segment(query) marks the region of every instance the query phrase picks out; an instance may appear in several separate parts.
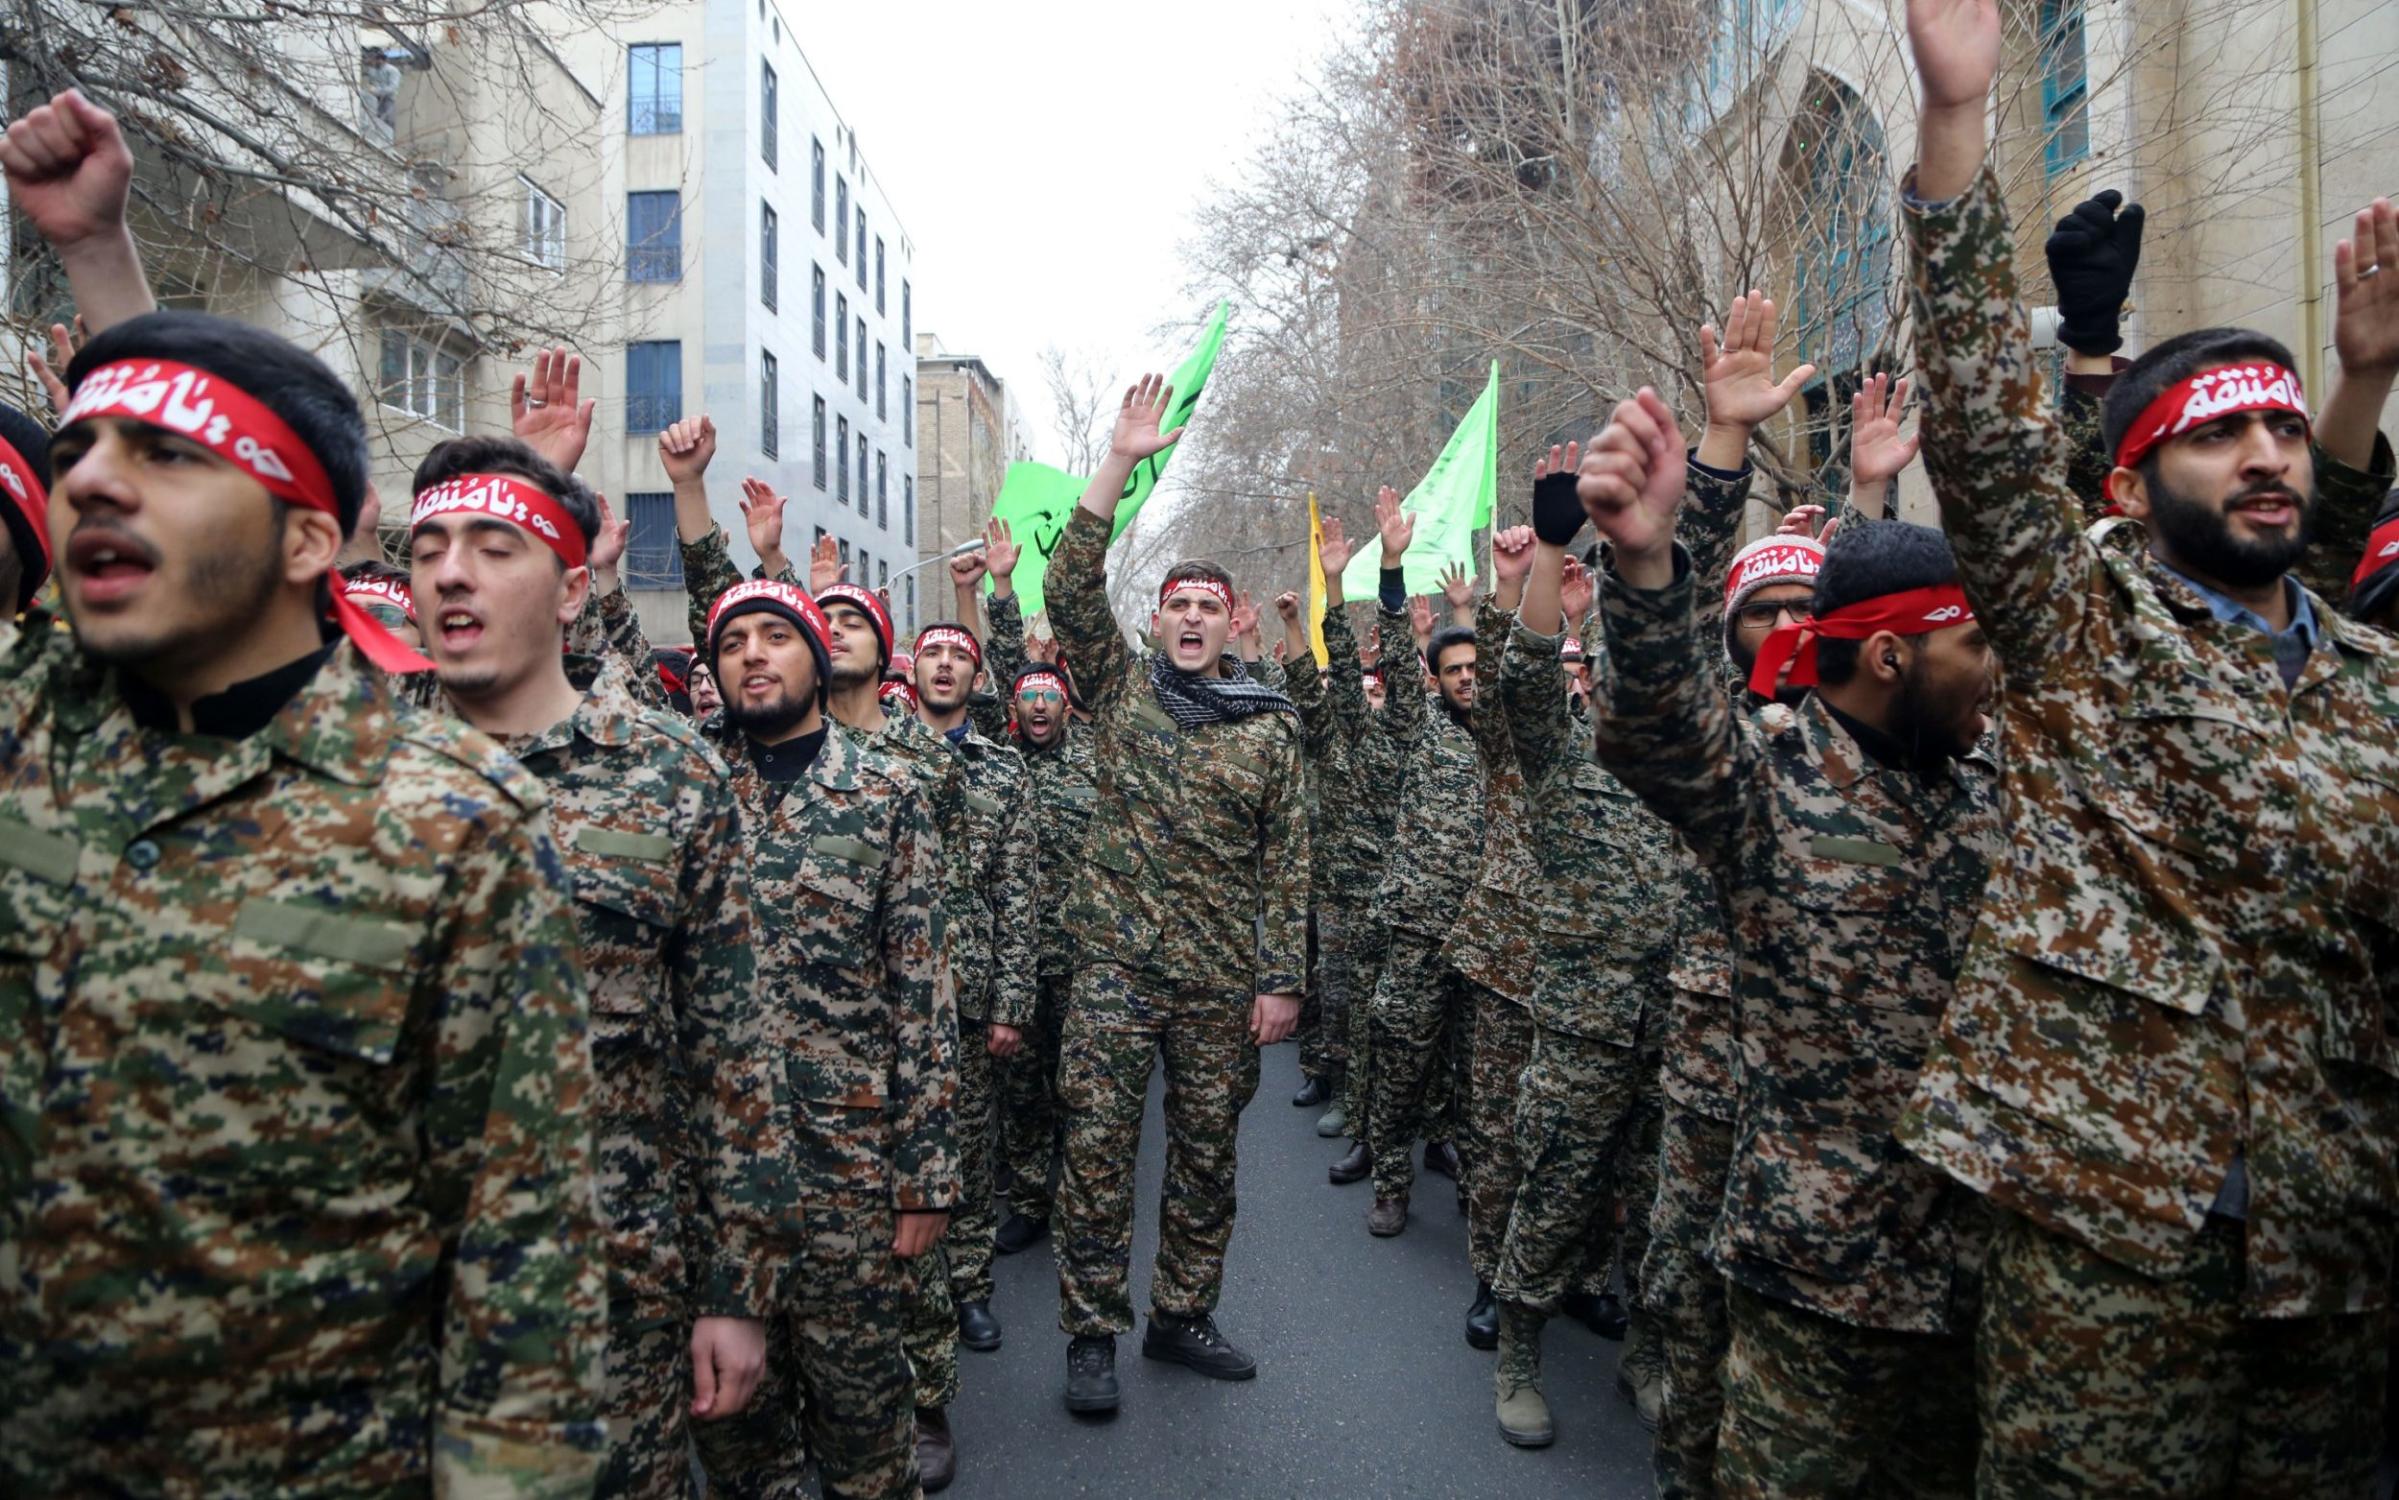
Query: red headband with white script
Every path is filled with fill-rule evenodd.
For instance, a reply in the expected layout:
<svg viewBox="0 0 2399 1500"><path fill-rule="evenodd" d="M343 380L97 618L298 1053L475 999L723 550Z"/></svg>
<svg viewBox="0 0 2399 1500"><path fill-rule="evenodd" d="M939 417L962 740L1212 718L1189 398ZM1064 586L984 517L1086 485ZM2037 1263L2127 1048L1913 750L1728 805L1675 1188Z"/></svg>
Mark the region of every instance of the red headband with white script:
<svg viewBox="0 0 2399 1500"><path fill-rule="evenodd" d="M2125 432L2114 457L2117 468L2136 468L2149 453L2168 440L2224 416L2251 411L2284 411L2310 421L2298 375L2279 365L2263 361L2203 371L2167 389L2151 402Z"/></svg>
<svg viewBox="0 0 2399 1500"><path fill-rule="evenodd" d="M332 484L316 455L273 410L220 376L169 360L127 359L94 370L80 382L61 417L60 428L94 418L114 418L150 425L201 445L255 479L267 492L295 505L341 519ZM430 671L432 663L400 642L336 586L332 591L334 621L374 665L388 672Z"/></svg>
<svg viewBox="0 0 2399 1500"><path fill-rule="evenodd" d="M472 473L449 478L423 491L415 499L408 518L411 531L433 517L459 514L485 516L515 525L551 549L569 569L584 566L587 548L581 528L561 502L528 481L504 474Z"/></svg>
<svg viewBox="0 0 2399 1500"><path fill-rule="evenodd" d="M46 576L52 561L52 552L47 523L47 493L32 465L4 438L0 438L0 487L5 489L8 500L23 514L40 549L42 566L33 581L37 587L41 577ZM0 600L0 609L14 609L14 600Z"/></svg>
<svg viewBox="0 0 2399 1500"><path fill-rule="evenodd" d="M344 596L365 606L380 604L399 609L411 623L418 619L411 589L398 579L386 577L354 578L344 578L338 587Z"/></svg>
<svg viewBox="0 0 2399 1500"><path fill-rule="evenodd" d="M1026 687L1047 684L1063 698L1068 694L1068 686L1064 674L1044 662L1027 666L1018 676L1014 686L1019 695Z"/></svg>
<svg viewBox="0 0 2399 1500"><path fill-rule="evenodd" d="M1811 537L1774 537L1753 544L1736 557L1725 578L1725 598L1728 605L1753 583L1768 579L1788 581L1814 577L1820 573L1824 556L1824 545Z"/></svg>
<svg viewBox="0 0 2399 1500"><path fill-rule="evenodd" d="M1173 594L1188 589L1196 589L1218 598L1228 616L1234 608L1234 597L1231 588L1216 580L1196 575L1186 575L1163 583L1158 597L1161 609Z"/></svg>
<svg viewBox="0 0 2399 1500"><path fill-rule="evenodd" d="M2399 562L2399 517L2394 517L2373 528L2362 558L2352 577L2351 587L2352 593L2369 578Z"/></svg>
<svg viewBox="0 0 2399 1500"><path fill-rule="evenodd" d="M1761 697L1774 697L1784 665L1790 665L1789 684L1795 687L1815 686L1818 682L1817 645L1818 639L1864 640L1883 630L1902 636L1922 635L1972 620L1975 616L1961 588L1955 583L1901 591L1855 602L1817 617L1776 628L1765 640L1750 679L1750 690Z"/></svg>
<svg viewBox="0 0 2399 1500"><path fill-rule="evenodd" d="M720 624L728 615L743 607L753 605L776 612L788 612L822 647L830 638L823 613L806 592L795 586L771 579L747 580L725 590L710 609L706 622L705 635L713 655Z"/></svg>
<svg viewBox="0 0 2399 1500"><path fill-rule="evenodd" d="M956 626L938 625L925 628L916 639L914 654L920 656L932 645L949 645L963 649L978 666L982 663L982 651L979 643L972 633Z"/></svg>

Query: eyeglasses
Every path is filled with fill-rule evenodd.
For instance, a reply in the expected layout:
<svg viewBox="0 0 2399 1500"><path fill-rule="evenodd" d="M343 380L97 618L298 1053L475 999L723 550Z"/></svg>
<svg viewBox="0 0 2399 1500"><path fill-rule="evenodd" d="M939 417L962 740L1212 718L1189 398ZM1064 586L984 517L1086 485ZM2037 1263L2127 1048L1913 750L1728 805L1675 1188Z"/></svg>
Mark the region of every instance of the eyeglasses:
<svg viewBox="0 0 2399 1500"><path fill-rule="evenodd" d="M1066 701L1064 694L1055 689L1047 688L1026 688L1017 694L1019 701L1036 705L1047 704L1062 704Z"/></svg>
<svg viewBox="0 0 2399 1500"><path fill-rule="evenodd" d="M1781 602L1745 604L1736 611L1736 617L1742 626L1755 629L1772 628L1785 618L1796 624L1808 618L1808 601L1786 601Z"/></svg>

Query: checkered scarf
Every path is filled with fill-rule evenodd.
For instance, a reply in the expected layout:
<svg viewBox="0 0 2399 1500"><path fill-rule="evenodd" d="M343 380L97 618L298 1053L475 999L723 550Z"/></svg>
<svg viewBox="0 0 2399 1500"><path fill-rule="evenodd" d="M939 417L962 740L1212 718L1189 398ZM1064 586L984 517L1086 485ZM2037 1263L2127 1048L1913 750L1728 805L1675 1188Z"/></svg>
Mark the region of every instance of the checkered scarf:
<svg viewBox="0 0 2399 1500"><path fill-rule="evenodd" d="M1181 728L1189 730L1208 724L1242 719L1263 712L1282 712L1297 715L1296 707L1283 694L1248 676L1244 662L1229 653L1222 658L1224 676L1213 678L1173 669L1163 651L1152 654L1151 683L1161 704Z"/></svg>

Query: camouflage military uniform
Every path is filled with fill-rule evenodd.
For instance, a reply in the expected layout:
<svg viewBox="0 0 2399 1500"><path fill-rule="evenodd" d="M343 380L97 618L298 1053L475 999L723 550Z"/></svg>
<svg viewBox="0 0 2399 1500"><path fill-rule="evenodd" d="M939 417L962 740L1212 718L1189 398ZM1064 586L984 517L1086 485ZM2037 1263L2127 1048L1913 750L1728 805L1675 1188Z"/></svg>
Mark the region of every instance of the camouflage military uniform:
<svg viewBox="0 0 2399 1500"><path fill-rule="evenodd" d="M1331 713L1333 746L1325 773L1327 844L1316 856L1326 867L1315 912L1326 1028L1338 1032L1339 1097L1350 1137L1364 1142L1370 1136L1371 1068L1368 1017L1388 939L1370 897L1379 884L1397 809L1389 800L1363 794L1366 788L1394 783L1399 775L1399 746L1390 731L1390 695L1381 715L1370 709L1359 673L1348 669L1357 659L1357 646L1345 609L1328 610L1324 628L1328 658L1341 667L1325 674L1325 699Z"/></svg>
<svg viewBox="0 0 2399 1500"><path fill-rule="evenodd" d="M138 727L125 687L59 637L0 692L0 1491L13 1495L587 1494L601 1459L606 1294L592 1163L593 1078L574 928L540 783L480 734L396 708L388 682L347 645L337 645L264 727L235 740Z"/></svg>
<svg viewBox="0 0 2399 1500"><path fill-rule="evenodd" d="M1928 1054L1900 1139L2014 1216L1993 1250L1977 1375L1987 1427L1978 1484L1985 1494L2360 1494L2375 1470L2399 1181L2399 1060L2390 1032L2399 860L2399 647L2305 592L2318 633L2287 685L2264 632L2219 619L2196 591L2149 556L2136 521L2076 531L2064 507L2068 444L2029 380L2029 325L2016 297L2006 210L1988 173L1951 203L1909 206L1927 401L1923 446L1967 589L2006 671L2007 858L1998 864L1948 1018ZM2319 462L2319 519L2354 536L2364 499Z"/></svg>
<svg viewBox="0 0 2399 1500"><path fill-rule="evenodd" d="M1032 920L1038 930L1035 1007L1018 1053L1000 1068L1002 1139L1012 1181L1010 1207L1030 1219L1046 1221L1052 1216L1051 1177L1056 1165L1059 1116L1056 1093L1060 1032L1072 975L1074 949L1060 914L1072 888L1096 794L1090 733L1070 720L1059 743L1045 749L1017 740L1031 781L1038 858ZM990 653L996 680L1011 684L1025 663L1023 619L1014 595L989 599Z"/></svg>
<svg viewBox="0 0 2399 1500"><path fill-rule="evenodd" d="M1328 993L1325 978L1326 955L1320 915L1333 899L1334 868L1321 852L1329 849L1333 840L1326 790L1344 785L1342 747L1327 690L1329 672L1318 667L1310 654L1284 668L1282 687L1300 713L1303 730L1304 795L1312 859L1308 941L1308 982L1297 1032L1303 1076L1320 1080L1337 1097L1346 1056L1346 1013Z"/></svg>
<svg viewBox="0 0 2399 1500"><path fill-rule="evenodd" d="M1439 696L1409 685L1393 685L1386 703L1397 707L1390 728L1401 749L1397 777L1360 790L1362 795L1392 800L1399 811L1376 901L1391 944L1371 1003L1370 1032L1376 1071L1370 1128L1376 1198L1407 1201L1413 1178L1412 1145L1435 1114L1426 1107L1436 1077L1455 1065L1454 1034L1467 1022L1465 986L1439 950L1471 890L1484 848L1483 767L1473 731ZM1407 639L1408 622L1385 604L1380 624L1384 639Z"/></svg>
<svg viewBox="0 0 2399 1500"><path fill-rule="evenodd" d="M1495 1294L1520 1309L1552 1312L1587 1260L1607 1263L1621 1153L1657 1048L1642 1046L1644 1029L1662 1009L1667 939L1660 894L1669 875L1667 831L1594 759L1590 730L1569 711L1559 636L1538 636L1516 625L1499 678L1512 742L1525 778L1531 823L1549 836L1532 840L1540 878L1527 894L1538 942L1531 1005L1536 1033L1521 1085L1514 1125L1522 1176L1500 1254Z"/></svg>
<svg viewBox="0 0 2399 1500"><path fill-rule="evenodd" d="M592 1019L598 1182L609 1269L608 1415L612 1432L601 1495L676 1496L688 1489L692 1464L686 1439L691 1321L699 1315L764 1319L775 1303L774 1214L742 1200L750 1184L741 1155L776 1139L788 1104L761 1054L747 874L730 774L687 722L637 708L619 665L571 657L570 678L587 693L573 716L543 733L503 738L502 745L547 786L553 829L571 877Z"/></svg>
<svg viewBox="0 0 2399 1500"><path fill-rule="evenodd" d="M1928 773L1876 763L1822 700L1813 696L1794 714L1741 719L1713 662L1718 648L1697 630L1689 555L1677 552L1678 578L1662 591L1633 590L1611 577L1603 600L1611 670L1599 743L1609 765L1674 825L1716 878L1734 943L1740 1082L1734 1158L1711 1253L1734 1287L1717 1487L1732 1495L1857 1492L1880 1482L1926 1494L1967 1492L1974 1422L1963 1372L1984 1230L1977 1201L1900 1152L1891 1134L1924 1048L1947 1006L1998 837L1995 769L1975 755Z"/></svg>
<svg viewBox="0 0 2399 1500"><path fill-rule="evenodd" d="M1166 1075L1167 1160L1152 1298L1153 1310L1180 1319L1213 1313L1234 1215L1235 1136L1240 1112L1256 1088L1259 1060L1248 1027L1256 994L1298 995L1304 983L1304 933L1309 860L1300 785L1299 725L1276 711L1184 731L1158 701L1147 660L1129 653L1108 607L1103 570L1109 523L1078 509L1052 559L1048 589L1054 626L1092 708L1097 770L1095 810L1067 920L1080 954L1062 1042L1060 1097L1068 1121L1057 1240L1062 1328L1072 1335L1111 1335L1133 1326L1128 1289L1133 1172L1152 1056L1163 1053Z"/></svg>
<svg viewBox="0 0 2399 1500"><path fill-rule="evenodd" d="M779 1182L797 1249L771 1332L768 1375L744 1414L693 1429L713 1485L739 1495L797 1493L803 1431L828 1497L914 1494L914 1378L901 1333L920 1271L892 1255L896 1213L947 1211L956 1200L956 1025L935 953L944 936L937 893L938 843L915 782L872 750L874 742L834 723L818 757L800 781L780 785L757 774L746 741L731 747L736 790L741 799L769 1039L765 1051L787 1069L798 1142L786 1160L757 1163L757 1172Z"/></svg>

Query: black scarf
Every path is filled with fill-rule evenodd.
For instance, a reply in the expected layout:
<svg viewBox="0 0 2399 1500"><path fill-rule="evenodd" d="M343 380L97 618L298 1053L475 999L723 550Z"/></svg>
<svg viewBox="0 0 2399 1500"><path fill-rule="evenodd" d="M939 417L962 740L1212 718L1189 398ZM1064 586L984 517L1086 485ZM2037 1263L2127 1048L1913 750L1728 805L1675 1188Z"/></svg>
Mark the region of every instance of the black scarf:
<svg viewBox="0 0 2399 1500"><path fill-rule="evenodd" d="M1182 729L1191 730L1207 724L1238 720L1262 712L1298 713L1294 705L1282 694L1249 676L1240 658L1228 654L1222 658L1225 675L1216 679L1173 669L1163 651L1152 654L1151 683L1161 704Z"/></svg>

